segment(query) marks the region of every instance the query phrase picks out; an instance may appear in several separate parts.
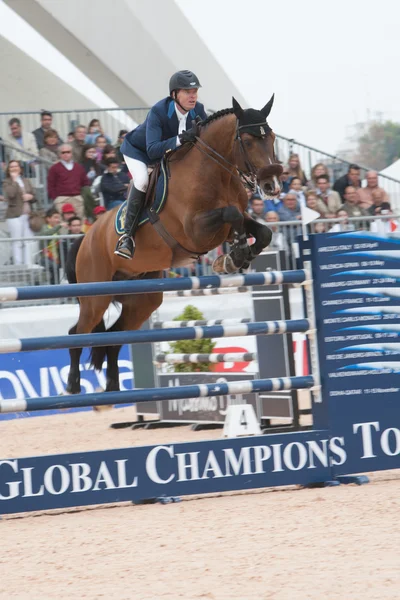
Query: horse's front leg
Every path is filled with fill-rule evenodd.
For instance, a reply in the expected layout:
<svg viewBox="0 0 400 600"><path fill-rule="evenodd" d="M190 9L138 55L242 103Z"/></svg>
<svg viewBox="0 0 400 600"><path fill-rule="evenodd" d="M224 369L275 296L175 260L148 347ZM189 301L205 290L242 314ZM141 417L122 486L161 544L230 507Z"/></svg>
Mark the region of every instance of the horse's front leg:
<svg viewBox="0 0 400 600"><path fill-rule="evenodd" d="M231 224L231 229L233 236L233 241L230 253L220 256L214 261L213 266L214 272L227 274L234 273L241 269L246 260L248 250L247 237L245 229L243 214L235 207L230 206L225 208L221 212L223 222Z"/></svg>
<svg viewBox="0 0 400 600"><path fill-rule="evenodd" d="M245 214L244 219L244 226L247 237L254 237L255 241L251 246L247 246L246 257L242 269L248 269L252 261L271 243L272 237L272 232L269 227L260 223L249 216L250 215Z"/></svg>

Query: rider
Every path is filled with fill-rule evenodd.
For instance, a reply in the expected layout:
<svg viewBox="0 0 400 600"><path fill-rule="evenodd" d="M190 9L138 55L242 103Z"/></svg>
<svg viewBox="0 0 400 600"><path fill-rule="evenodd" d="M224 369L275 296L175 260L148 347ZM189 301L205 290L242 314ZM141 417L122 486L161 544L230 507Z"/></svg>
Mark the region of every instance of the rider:
<svg viewBox="0 0 400 600"><path fill-rule="evenodd" d="M170 95L153 106L147 116L146 121L126 135L120 149L133 179L132 185L127 200L127 207L124 234L120 237L114 254L128 259L133 257L135 249L135 244L133 240L138 224L140 212L144 204L149 179L147 166L160 161L167 150L172 150L178 147L183 142L195 140L195 130L190 131L193 122L198 116L202 119L206 118L204 107L201 103L197 102L198 90L201 85L196 75L190 71L185 70L174 73L171 78L169 84Z"/></svg>

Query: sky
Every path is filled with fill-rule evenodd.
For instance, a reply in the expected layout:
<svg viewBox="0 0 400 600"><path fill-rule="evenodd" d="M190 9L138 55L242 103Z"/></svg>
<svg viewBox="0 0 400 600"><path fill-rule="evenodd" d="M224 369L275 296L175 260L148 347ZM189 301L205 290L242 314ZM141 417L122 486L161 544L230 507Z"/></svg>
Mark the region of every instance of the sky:
<svg viewBox="0 0 400 600"><path fill-rule="evenodd" d="M400 55L399 31L400 15L400 2L396 0L337 0L330 2L310 0L175 0L205 43L247 101L249 106L260 109L275 92L275 103L269 122L277 133L334 154L340 147L346 147L345 139L352 131L352 125L381 113L386 118L400 121L400 81L397 67ZM63 79L100 106L116 106L113 101L8 7L0 1L0 34L29 54L54 73L63 73ZM207 73L198 73L200 78L207 86Z"/></svg>

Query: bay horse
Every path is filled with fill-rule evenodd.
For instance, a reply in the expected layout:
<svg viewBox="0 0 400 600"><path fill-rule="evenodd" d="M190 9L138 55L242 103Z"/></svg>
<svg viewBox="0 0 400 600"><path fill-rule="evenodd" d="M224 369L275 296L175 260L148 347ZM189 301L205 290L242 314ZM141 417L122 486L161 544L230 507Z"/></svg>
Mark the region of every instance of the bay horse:
<svg viewBox="0 0 400 600"><path fill-rule="evenodd" d="M168 163L170 173L167 202L158 219L162 226L161 235L149 221L139 228L135 237L136 249L133 259L127 260L113 254L118 237L115 228L116 209L106 212L73 247L67 261L66 273L70 283L99 282L126 279L159 278L163 270L190 262L227 241L233 242L231 253L218 258L213 269L218 272L234 272L249 266L251 261L270 243L272 235L270 229L251 218L246 212L248 200L242 177L257 183L265 193L273 197L280 193L278 178L283 169L275 159L274 144L275 137L267 122L274 100L273 95L262 110L244 109L233 98L233 107L217 112L198 125L196 143L185 144L173 153ZM122 303L122 313L109 331L137 330L162 303L163 293L146 293L138 295L83 297L79 299L80 308L79 321L68 333L77 334L105 331L103 316L112 301ZM102 369L103 361L107 358L106 391L119 391L118 357L120 346L92 348L91 363L97 371ZM66 393L73 394L80 392L80 379L79 362L82 349L71 349L70 354L70 367ZM253 237L256 241L248 247L247 237Z"/></svg>

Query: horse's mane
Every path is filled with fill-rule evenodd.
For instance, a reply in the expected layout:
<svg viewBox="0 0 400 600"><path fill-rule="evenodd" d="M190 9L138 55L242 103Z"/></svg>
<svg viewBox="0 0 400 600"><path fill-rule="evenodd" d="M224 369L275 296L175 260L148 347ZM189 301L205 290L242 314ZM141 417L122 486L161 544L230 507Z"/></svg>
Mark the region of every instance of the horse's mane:
<svg viewBox="0 0 400 600"><path fill-rule="evenodd" d="M201 127L207 126L208 124L213 122L216 120L229 114L234 114L234 110L231 106L231 108L228 108L220 110L212 114L204 120L201 123Z"/></svg>

